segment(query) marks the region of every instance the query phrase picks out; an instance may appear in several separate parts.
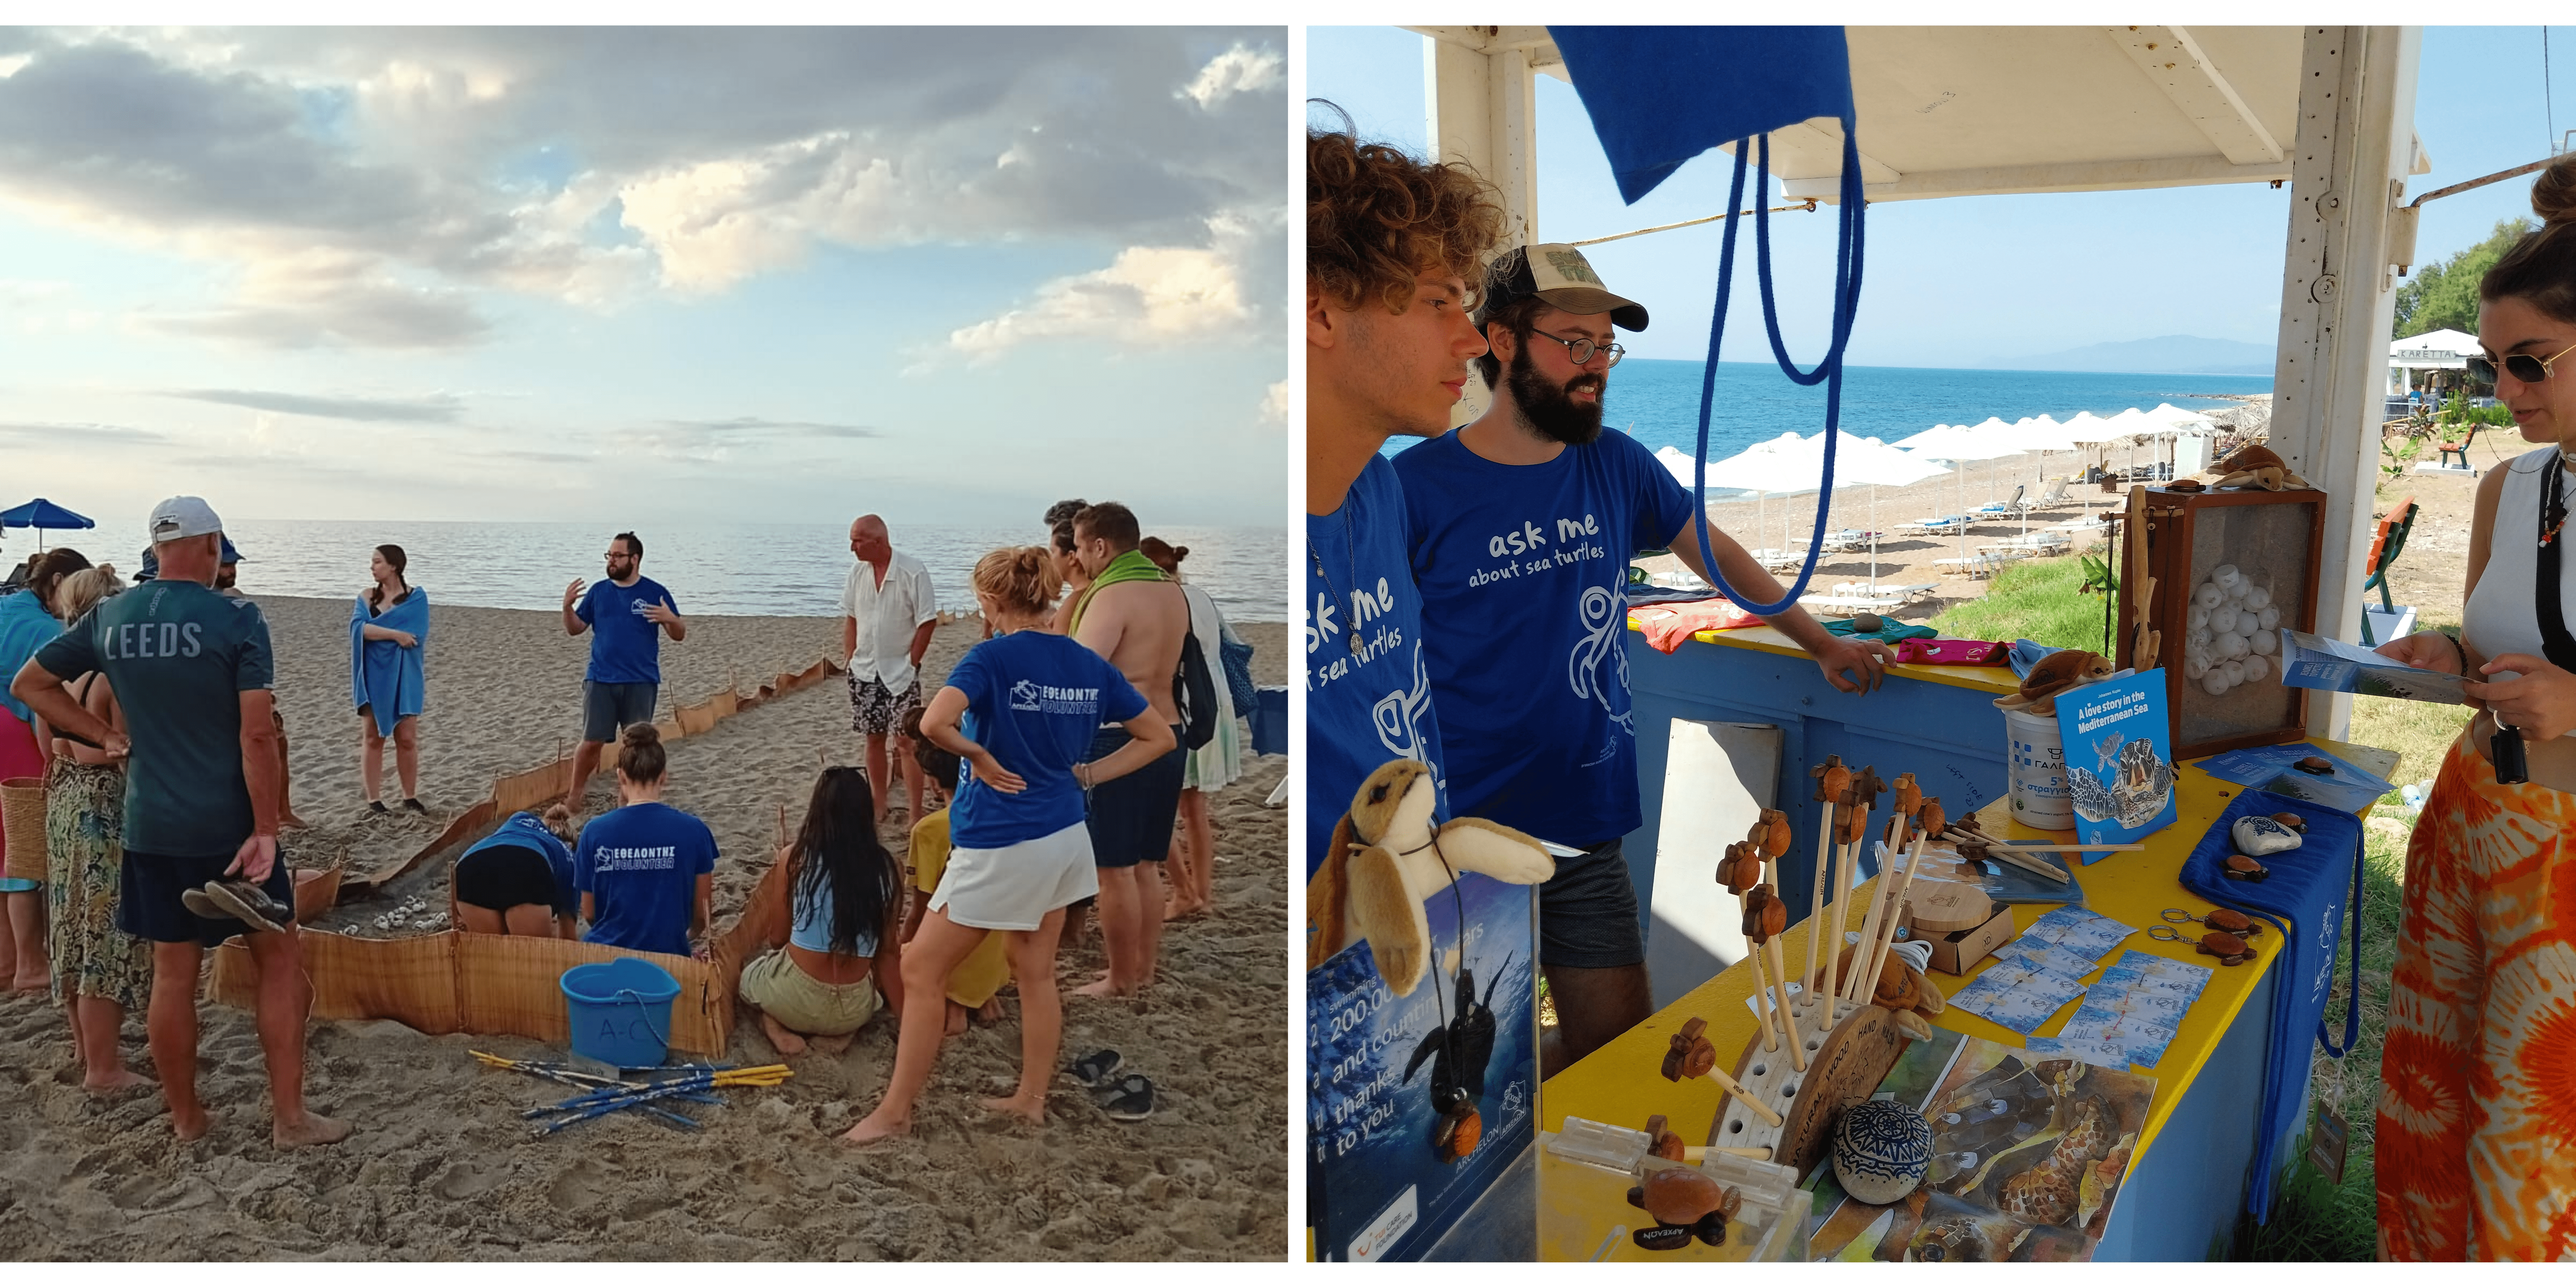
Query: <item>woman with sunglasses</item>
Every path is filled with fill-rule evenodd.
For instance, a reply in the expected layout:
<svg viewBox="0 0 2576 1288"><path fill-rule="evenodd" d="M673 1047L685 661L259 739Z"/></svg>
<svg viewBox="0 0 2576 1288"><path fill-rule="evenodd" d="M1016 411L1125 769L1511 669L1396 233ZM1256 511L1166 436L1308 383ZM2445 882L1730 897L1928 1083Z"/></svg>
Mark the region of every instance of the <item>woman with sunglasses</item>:
<svg viewBox="0 0 2576 1288"><path fill-rule="evenodd" d="M2468 677L2464 690L2479 713L2445 758L2409 845L2378 1108L2375 1167L2382 1256L2402 1260L2550 1260L2576 1255L2576 1101L2576 782L2576 558L2565 557L2565 516L2576 489L2576 225L2576 154L2555 161L2534 184L2532 204L2543 221L2483 277L2478 335L2486 353L2468 362L2472 378L2489 381L2534 450L2485 475L2476 493L2460 636L2424 630L2378 649L2399 662Z"/></svg>

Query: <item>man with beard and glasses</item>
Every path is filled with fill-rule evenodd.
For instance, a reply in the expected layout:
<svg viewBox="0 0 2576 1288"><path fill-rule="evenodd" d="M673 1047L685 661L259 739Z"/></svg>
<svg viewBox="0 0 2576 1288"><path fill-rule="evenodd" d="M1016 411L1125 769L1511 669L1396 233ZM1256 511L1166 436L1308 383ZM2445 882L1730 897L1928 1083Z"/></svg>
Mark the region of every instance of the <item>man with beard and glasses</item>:
<svg viewBox="0 0 2576 1288"><path fill-rule="evenodd" d="M1394 460L1410 522L1412 572L1422 595L1430 686L1442 719L1448 791L1458 814L1486 818L1584 852L1562 860L1540 891L1540 962L1559 1015L1558 1042L1541 1053L1544 1075L1584 1056L1652 1014L1639 906L1620 842L1643 824L1625 650L1625 574L1636 550L1670 547L1704 580L1711 580L1692 530L1692 497L1642 444L1602 426L1607 375L1622 354L1615 329L1645 330L1647 309L1607 290L1574 246L1546 244L1508 251L1491 266L1475 320L1491 347L1476 363L1494 395L1488 411L1467 426L1404 451ZM1883 675L1885 646L1834 637L1800 608L1766 619L1808 651L1839 691L1874 690ZM1729 584L1767 603L1782 596L1777 582L1713 525L1709 543Z"/></svg>

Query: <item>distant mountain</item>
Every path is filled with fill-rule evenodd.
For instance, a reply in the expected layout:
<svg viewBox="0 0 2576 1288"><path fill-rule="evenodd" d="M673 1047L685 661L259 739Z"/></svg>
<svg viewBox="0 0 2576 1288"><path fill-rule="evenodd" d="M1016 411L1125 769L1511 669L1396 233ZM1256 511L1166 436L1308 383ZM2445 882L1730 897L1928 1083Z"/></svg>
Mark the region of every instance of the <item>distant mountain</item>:
<svg viewBox="0 0 2576 1288"><path fill-rule="evenodd" d="M2154 338L2097 344L2043 355L1993 360L1979 365L1995 369L2180 374L2272 375L2276 365L2272 346L2186 335L2169 335Z"/></svg>

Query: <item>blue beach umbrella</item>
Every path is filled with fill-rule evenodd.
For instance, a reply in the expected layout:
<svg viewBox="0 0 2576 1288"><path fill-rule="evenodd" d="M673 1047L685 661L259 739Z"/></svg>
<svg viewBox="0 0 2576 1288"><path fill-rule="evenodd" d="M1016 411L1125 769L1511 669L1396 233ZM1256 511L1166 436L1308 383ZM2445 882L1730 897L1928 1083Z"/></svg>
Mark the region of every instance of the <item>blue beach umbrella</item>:
<svg viewBox="0 0 2576 1288"><path fill-rule="evenodd" d="M39 532L40 552L43 548L42 533L46 530L78 530L95 528L94 521L42 498L38 498L20 506L0 512L0 532L10 527L33 528Z"/></svg>

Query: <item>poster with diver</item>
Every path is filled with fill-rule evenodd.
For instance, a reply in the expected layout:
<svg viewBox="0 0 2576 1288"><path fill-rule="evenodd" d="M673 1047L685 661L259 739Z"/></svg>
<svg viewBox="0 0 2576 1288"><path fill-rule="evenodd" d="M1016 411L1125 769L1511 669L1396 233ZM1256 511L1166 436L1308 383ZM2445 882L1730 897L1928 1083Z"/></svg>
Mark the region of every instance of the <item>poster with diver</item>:
<svg viewBox="0 0 2576 1288"><path fill-rule="evenodd" d="M1355 943L1308 973L1308 1181L1314 1257L1330 1261L1412 1260L1431 1248L1534 1141L1537 1087L1534 889L1471 872L1425 901L1433 950L1430 968L1409 995L1397 997L1381 977L1367 941Z"/></svg>
<svg viewBox="0 0 2576 1288"><path fill-rule="evenodd" d="M2056 706L2079 843L2097 845L2128 844L2172 824L2177 816L2164 673L2162 668L2088 685L2058 695ZM2088 864L2109 856L2106 852L2082 855Z"/></svg>

